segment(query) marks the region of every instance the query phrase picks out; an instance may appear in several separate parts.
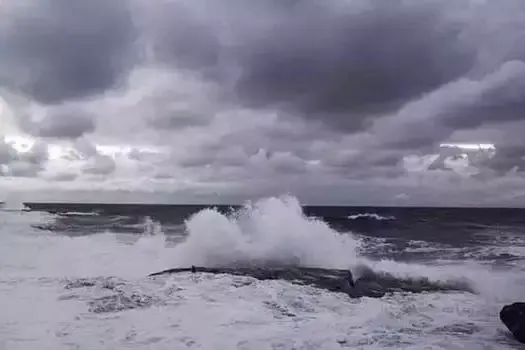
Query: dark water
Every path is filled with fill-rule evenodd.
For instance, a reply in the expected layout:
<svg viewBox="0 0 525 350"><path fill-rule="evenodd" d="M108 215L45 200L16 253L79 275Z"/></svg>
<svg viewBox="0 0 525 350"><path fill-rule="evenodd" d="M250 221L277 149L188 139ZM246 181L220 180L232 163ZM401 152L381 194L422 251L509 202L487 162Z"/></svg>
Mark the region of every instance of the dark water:
<svg viewBox="0 0 525 350"><path fill-rule="evenodd" d="M443 260L472 259L503 264L522 260L524 256L519 252L521 247L525 256L525 209L487 208L419 208L397 207L352 207L304 206L303 211L306 217L321 219L339 232L351 232L360 236L364 242L363 249L367 256L378 258L390 258L409 261L420 260ZM26 207L36 211L46 211L57 215L48 223L35 226L36 228L70 236L85 235L109 232L129 234L132 241L132 236L147 233L156 228L173 241L178 242L186 235L184 222L203 209L212 208L226 215L232 215L242 208L237 206L204 205L77 204L45 204L25 203Z"/></svg>

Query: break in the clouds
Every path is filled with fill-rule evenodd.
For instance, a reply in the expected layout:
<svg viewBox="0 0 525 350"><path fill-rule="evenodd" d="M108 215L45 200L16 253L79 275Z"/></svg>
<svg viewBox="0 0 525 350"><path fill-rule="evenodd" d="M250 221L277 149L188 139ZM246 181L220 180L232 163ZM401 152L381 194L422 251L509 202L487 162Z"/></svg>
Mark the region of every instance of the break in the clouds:
<svg viewBox="0 0 525 350"><path fill-rule="evenodd" d="M460 205L520 205L519 188L525 186L525 118L525 3L520 0L485 1L481 0L333 0L325 1L157 0L25 0L0 4L0 132L5 140L0 145L0 164L6 190L15 183L38 197L80 198L88 192L106 194L107 199L141 200L142 196L165 201L203 201L228 202L289 192L307 201L320 203ZM440 147L443 143L495 144L495 150L488 153L471 147Z"/></svg>

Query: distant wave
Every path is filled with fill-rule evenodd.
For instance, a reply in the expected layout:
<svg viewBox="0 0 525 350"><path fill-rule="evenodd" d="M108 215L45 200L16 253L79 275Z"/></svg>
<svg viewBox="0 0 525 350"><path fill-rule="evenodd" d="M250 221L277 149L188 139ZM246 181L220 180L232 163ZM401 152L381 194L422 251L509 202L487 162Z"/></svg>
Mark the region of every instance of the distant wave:
<svg viewBox="0 0 525 350"><path fill-rule="evenodd" d="M99 213L95 212L65 212L63 213L58 213L58 215L63 216L99 216Z"/></svg>
<svg viewBox="0 0 525 350"><path fill-rule="evenodd" d="M382 216L378 214L374 213L360 213L358 214L350 215L349 214L348 219L352 220L365 219L372 219L380 221L394 220L397 219L393 216Z"/></svg>

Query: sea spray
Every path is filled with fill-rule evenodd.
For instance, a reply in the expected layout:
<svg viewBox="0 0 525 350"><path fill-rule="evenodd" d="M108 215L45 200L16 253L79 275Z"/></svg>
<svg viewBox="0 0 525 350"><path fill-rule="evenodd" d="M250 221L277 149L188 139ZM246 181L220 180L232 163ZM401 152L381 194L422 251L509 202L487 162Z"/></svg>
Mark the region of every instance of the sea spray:
<svg viewBox="0 0 525 350"><path fill-rule="evenodd" d="M176 264L182 266L197 264L213 266L251 263L255 261L276 264L282 263L299 262L303 266L333 268L347 268L356 260L359 241L350 233L340 233L330 228L328 224L319 219L305 216L297 199L289 196L267 198L246 205L238 211L229 215L224 215L213 209L205 209L191 216L186 222L187 240L175 248Z"/></svg>
<svg viewBox="0 0 525 350"><path fill-rule="evenodd" d="M359 278L359 266L365 266L377 272L385 272L401 278L426 278L430 281L463 282L471 284L477 292L492 297L505 297L497 286L513 277L494 273L476 262L457 262L452 265L428 265L399 262L387 259L373 260L359 254L361 240L351 232L338 232L319 218L307 217L303 212L298 199L289 196L267 198L247 204L237 211L226 215L214 209L204 209L188 218L185 223L187 234L185 241L173 248L173 267L187 267L193 265L212 266L283 265L299 265L305 267L314 267L344 269L351 269L355 271L355 277Z"/></svg>

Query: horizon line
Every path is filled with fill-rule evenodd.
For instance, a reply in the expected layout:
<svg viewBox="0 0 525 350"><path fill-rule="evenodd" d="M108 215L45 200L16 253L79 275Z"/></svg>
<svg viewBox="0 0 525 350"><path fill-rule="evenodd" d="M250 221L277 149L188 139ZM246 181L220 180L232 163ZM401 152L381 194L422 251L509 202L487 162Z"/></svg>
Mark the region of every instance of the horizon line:
<svg viewBox="0 0 525 350"><path fill-rule="evenodd" d="M184 204L180 203L151 203L129 202L22 202L23 206L32 209L31 207L38 207L42 208L46 207L75 206L93 206L146 206L169 207L182 207L186 206L203 207L243 207L248 201L241 203L233 203L229 204L223 203L188 203ZM525 206L520 207L500 206L477 206L465 205L461 206L455 205L451 206L443 205L366 205L344 204L301 204L301 207L337 207L360 208L396 208L419 209L503 209L525 209ZM0 202L0 204L5 204L5 202Z"/></svg>

